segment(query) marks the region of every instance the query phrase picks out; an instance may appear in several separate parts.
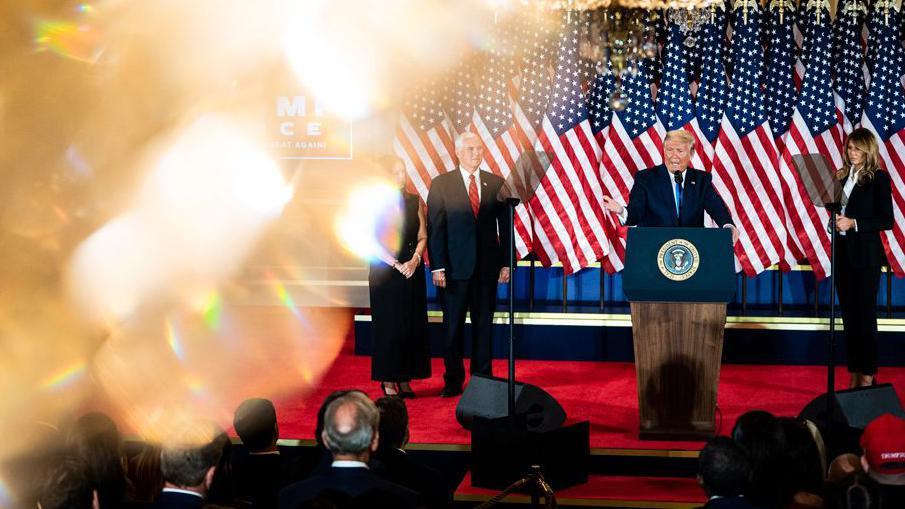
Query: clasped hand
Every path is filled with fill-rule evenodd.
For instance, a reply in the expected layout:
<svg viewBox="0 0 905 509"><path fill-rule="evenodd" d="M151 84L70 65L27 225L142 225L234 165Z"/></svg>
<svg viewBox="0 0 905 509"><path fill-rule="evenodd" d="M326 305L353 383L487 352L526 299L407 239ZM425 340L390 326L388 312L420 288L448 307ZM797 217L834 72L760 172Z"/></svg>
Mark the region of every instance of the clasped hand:
<svg viewBox="0 0 905 509"><path fill-rule="evenodd" d="M845 232L854 227L854 220L845 216L840 214L836 216L835 224L837 231Z"/></svg>
<svg viewBox="0 0 905 509"><path fill-rule="evenodd" d="M404 263L396 262L393 266L396 270L400 272L404 277L409 278L413 275L418 266L418 262L413 258L408 261Z"/></svg>

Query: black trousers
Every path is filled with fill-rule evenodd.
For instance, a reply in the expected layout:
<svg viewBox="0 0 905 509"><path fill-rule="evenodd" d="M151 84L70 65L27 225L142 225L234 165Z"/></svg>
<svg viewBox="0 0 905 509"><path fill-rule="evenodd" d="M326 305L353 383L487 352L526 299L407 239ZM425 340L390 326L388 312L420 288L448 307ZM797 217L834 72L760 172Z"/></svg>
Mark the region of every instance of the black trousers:
<svg viewBox="0 0 905 509"><path fill-rule="evenodd" d="M470 340L471 354L470 373L492 375L492 321L496 303L497 279L484 279L473 277L467 280L459 280L447 279L447 287L442 291L445 332L445 344L444 359L445 367L444 380L447 386L459 386L465 381L464 357L464 330L466 313L470 311L471 321L471 336Z"/></svg>
<svg viewBox="0 0 905 509"><path fill-rule="evenodd" d="M876 374L877 368L877 297L881 270L881 266L855 267L847 243L855 240L840 238L836 250L836 265L835 284L841 307L846 343L848 372L870 375Z"/></svg>

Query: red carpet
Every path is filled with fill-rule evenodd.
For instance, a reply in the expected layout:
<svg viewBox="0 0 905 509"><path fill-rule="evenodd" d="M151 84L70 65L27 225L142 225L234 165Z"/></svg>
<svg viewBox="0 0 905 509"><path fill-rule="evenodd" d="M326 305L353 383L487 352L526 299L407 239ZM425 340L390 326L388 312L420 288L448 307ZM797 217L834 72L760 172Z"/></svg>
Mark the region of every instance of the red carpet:
<svg viewBox="0 0 905 509"><path fill-rule="evenodd" d="M587 483L557 491L556 496L559 505L603 506L616 507L668 507L672 509L702 506L706 501L706 495L695 478L680 478L590 475ZM498 491L472 487L470 473L465 476L455 495L457 501L484 501L498 494ZM519 502L526 503L529 496L521 494L515 494L503 500L513 503Z"/></svg>
<svg viewBox="0 0 905 509"><path fill-rule="evenodd" d="M571 420L589 420L591 424L591 448L664 449L699 449L702 444L693 442L654 442L637 440L637 389L633 363L530 361L517 363L517 379L543 387L562 404ZM804 405L824 391L825 369L818 366L785 366L723 365L719 384L717 425L723 434L727 433L738 416L751 409L764 409L779 415L797 415ZM304 400L288 397L276 402L282 437L288 439L312 439L317 407L326 395L335 390L345 388L361 388L374 398L381 396L378 385L370 380L370 358L355 356L347 351L339 356L317 390ZM461 428L455 419L455 407L459 398L444 399L438 396L442 386L442 359L433 359L433 378L412 384L419 397L408 401L412 443L466 444L470 442L469 432ZM881 368L879 377L882 382L894 384L901 399L905 390L905 368ZM842 368L837 370L837 385L841 390L848 381L848 373ZM494 373L506 374L506 364L503 360L494 362Z"/></svg>

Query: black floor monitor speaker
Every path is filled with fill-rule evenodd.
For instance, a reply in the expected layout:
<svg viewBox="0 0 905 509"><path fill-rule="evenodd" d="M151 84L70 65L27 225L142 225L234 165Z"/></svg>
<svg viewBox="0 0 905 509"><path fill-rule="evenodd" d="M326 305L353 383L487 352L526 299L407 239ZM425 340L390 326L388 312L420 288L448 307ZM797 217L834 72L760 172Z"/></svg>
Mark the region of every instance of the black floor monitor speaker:
<svg viewBox="0 0 905 509"><path fill-rule="evenodd" d="M862 430L873 420L883 414L888 413L905 418L905 411L892 385L887 383L874 386L838 391L831 395L832 414L827 418L827 393L822 394L806 405L798 416L815 422L821 430L829 450L834 456L846 452L860 454L858 439Z"/></svg>
<svg viewBox="0 0 905 509"><path fill-rule="evenodd" d="M490 419L507 416L508 412L508 387L506 379L481 375L473 375L456 408L456 418L464 428L471 429L475 417ZM560 404L547 392L534 385L515 382L515 414L525 415L527 420L527 430L540 432L553 430L560 427L566 419L566 413Z"/></svg>
<svg viewBox="0 0 905 509"><path fill-rule="evenodd" d="M587 482L590 452L589 441L589 421L583 421L547 431L527 431L524 415L518 415L513 419L503 417L492 419L475 417L472 430L471 459L472 486L500 490L525 477L531 470L532 465L539 465L546 481L556 490Z"/></svg>

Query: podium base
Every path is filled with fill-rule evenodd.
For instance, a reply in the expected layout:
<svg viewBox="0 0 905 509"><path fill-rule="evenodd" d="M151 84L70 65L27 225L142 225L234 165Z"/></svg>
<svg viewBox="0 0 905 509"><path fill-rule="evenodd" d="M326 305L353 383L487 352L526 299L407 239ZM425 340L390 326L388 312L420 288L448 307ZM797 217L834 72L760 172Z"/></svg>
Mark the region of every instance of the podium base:
<svg viewBox="0 0 905 509"><path fill-rule="evenodd" d="M714 427L706 428L677 428L658 427L654 428L639 428L639 440L669 441L707 441L714 437L715 431Z"/></svg>

